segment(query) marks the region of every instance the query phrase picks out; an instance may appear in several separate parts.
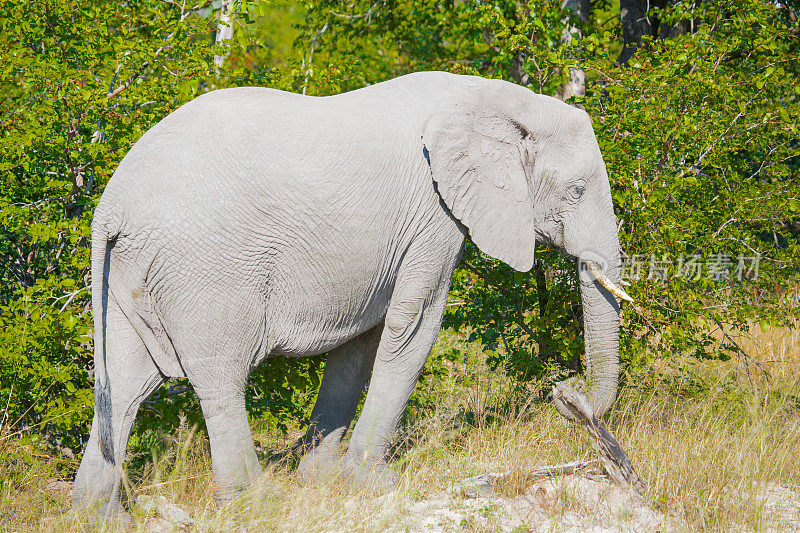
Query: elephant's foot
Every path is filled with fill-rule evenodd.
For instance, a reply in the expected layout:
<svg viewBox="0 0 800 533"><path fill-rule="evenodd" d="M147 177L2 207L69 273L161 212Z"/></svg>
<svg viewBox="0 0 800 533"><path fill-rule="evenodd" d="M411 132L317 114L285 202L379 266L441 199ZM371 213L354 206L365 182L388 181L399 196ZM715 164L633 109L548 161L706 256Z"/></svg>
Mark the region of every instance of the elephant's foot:
<svg viewBox="0 0 800 533"><path fill-rule="evenodd" d="M241 483L226 485L217 484L214 493L214 503L219 508L225 507L232 502L246 495L248 491L253 488L255 484L255 479L252 483L245 484Z"/></svg>
<svg viewBox="0 0 800 533"><path fill-rule="evenodd" d="M390 469L385 461L377 461L365 462L362 458L349 454L341 457L338 452L322 448L316 448L302 457L297 469L297 474L304 483L317 483L336 478L344 479L352 488L369 490L381 494L390 492L396 488L398 477L396 473Z"/></svg>
<svg viewBox="0 0 800 533"><path fill-rule="evenodd" d="M72 506L70 512L71 520L82 522L85 530L108 529L126 530L133 520L132 515L125 510L118 495L118 488L107 489L108 487L99 488L80 483L80 479L73 486ZM109 490L115 495L113 496L106 495Z"/></svg>
<svg viewBox="0 0 800 533"><path fill-rule="evenodd" d="M214 503L218 509L228 508L229 509L251 509L253 506L258 507L266 502L273 501L286 495L286 489L278 484L271 481L266 476L262 476L254 480L245 488L240 487L230 488L219 488L215 491L214 498Z"/></svg>
<svg viewBox="0 0 800 533"><path fill-rule="evenodd" d="M121 531L127 530L133 521L133 516L128 512L120 508L112 516L105 519L105 527L113 527Z"/></svg>
<svg viewBox="0 0 800 533"><path fill-rule="evenodd" d="M248 514L255 510L258 510L273 506L276 501L286 496L286 490L277 484L264 479L260 479L252 483L246 490L236 491L226 491L222 492L216 491L213 500L215 506L218 510L236 514L244 513Z"/></svg>
<svg viewBox="0 0 800 533"><path fill-rule="evenodd" d="M326 450L315 449L302 456L297 468L297 473L301 481L305 483L316 482L320 482L335 477L340 470L340 465L341 457L336 453Z"/></svg>
<svg viewBox="0 0 800 533"><path fill-rule="evenodd" d="M132 515L120 506L116 506L112 509L105 506L100 506L92 508L87 507L79 508L73 508L71 512L74 520L82 521L84 530L91 531L100 529L124 531L128 529L133 521Z"/></svg>
<svg viewBox="0 0 800 533"><path fill-rule="evenodd" d="M398 483L398 477L397 473L390 469L385 461L366 462L359 458L355 459L351 457L346 456L343 462L341 471L351 485L351 486L373 492L377 494L383 494L396 490Z"/></svg>

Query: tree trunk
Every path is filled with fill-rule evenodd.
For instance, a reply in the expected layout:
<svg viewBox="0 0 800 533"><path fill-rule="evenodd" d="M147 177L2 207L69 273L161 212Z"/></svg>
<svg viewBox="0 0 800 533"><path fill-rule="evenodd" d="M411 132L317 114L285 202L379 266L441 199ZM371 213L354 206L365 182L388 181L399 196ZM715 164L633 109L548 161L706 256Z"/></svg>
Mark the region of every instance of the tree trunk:
<svg viewBox="0 0 800 533"><path fill-rule="evenodd" d="M215 44L219 44L224 41L232 38L233 33L232 22L232 8L233 0L222 0L218 17L218 21L215 40ZM214 59L215 69L218 73L228 54L223 55L215 55Z"/></svg>
<svg viewBox="0 0 800 533"><path fill-rule="evenodd" d="M646 35L651 36L655 35L655 29L657 25L654 18L647 15L648 8L651 4L649 0L620 0L620 13L623 39L624 43L623 49L618 59L618 62L624 64L633 56L636 50L641 43L642 37ZM659 2L657 0L652 3L655 4Z"/></svg>
<svg viewBox="0 0 800 533"><path fill-rule="evenodd" d="M646 35L655 38L672 38L695 31L696 24L694 20L682 20L672 24L662 22L648 10L655 8L663 9L676 4L682 0L620 0L620 13L624 46L617 62L625 64L635 53L642 42L642 38Z"/></svg>
<svg viewBox="0 0 800 533"><path fill-rule="evenodd" d="M562 88L556 96L564 102L571 97L585 94L585 72L581 69L570 69L570 79ZM562 0L561 6L564 11L574 13L583 23L587 23L589 19L590 8L590 4L589 0ZM562 44L571 41L573 37L577 38L581 38L581 29L568 23L563 31L561 40Z"/></svg>

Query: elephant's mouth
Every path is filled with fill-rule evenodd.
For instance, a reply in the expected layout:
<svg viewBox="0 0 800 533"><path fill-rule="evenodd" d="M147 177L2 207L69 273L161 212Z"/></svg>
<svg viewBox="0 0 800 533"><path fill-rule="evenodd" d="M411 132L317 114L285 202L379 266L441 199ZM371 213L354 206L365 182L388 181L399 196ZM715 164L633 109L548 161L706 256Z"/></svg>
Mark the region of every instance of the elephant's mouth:
<svg viewBox="0 0 800 533"><path fill-rule="evenodd" d="M589 260L583 260L582 263L593 277L607 290L612 294L622 300L630 302L634 302L633 298L628 295L623 289L611 281L597 262Z"/></svg>

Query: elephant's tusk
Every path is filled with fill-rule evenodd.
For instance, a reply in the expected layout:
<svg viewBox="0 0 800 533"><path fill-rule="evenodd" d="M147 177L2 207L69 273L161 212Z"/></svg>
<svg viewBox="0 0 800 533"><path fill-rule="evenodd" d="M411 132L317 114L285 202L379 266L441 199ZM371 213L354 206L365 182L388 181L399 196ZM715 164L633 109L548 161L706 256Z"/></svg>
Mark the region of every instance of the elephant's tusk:
<svg viewBox="0 0 800 533"><path fill-rule="evenodd" d="M630 286L632 285L628 282L624 280L620 280L620 285L623 286Z"/></svg>
<svg viewBox="0 0 800 533"><path fill-rule="evenodd" d="M601 285L614 295L623 300L630 302L634 302L634 300L621 288L612 282L603 272L599 265L593 261L584 261L589 271Z"/></svg>

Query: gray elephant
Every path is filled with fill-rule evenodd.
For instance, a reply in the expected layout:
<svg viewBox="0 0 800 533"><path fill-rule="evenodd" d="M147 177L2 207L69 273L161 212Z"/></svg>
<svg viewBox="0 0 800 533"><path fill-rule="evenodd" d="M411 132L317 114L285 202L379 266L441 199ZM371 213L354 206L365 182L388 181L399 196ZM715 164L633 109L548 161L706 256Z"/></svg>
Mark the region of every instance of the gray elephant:
<svg viewBox="0 0 800 533"><path fill-rule="evenodd" d="M100 502L107 517L122 512L119 495L123 460L132 425L141 402L169 377L187 377L199 397L209 436L218 500L235 498L260 472L245 408L245 387L251 370L270 356L298 357L329 352L300 467L306 471L336 466L357 479L392 482L384 457L439 330L451 278L467 234L482 251L523 272L533 267L535 241L548 243L579 259L585 325L588 395L598 414L607 410L615 397L618 373L618 297L627 297L619 287L620 252L606 169L587 113L508 82L434 72L412 74L337 96L309 97L263 88L237 88L210 92L181 107L147 132L123 159L96 208L92 241L93 308L95 321L95 412L89 440L74 485L74 507ZM339 448L368 380L368 395L343 459Z"/></svg>

